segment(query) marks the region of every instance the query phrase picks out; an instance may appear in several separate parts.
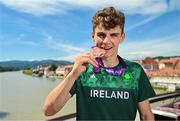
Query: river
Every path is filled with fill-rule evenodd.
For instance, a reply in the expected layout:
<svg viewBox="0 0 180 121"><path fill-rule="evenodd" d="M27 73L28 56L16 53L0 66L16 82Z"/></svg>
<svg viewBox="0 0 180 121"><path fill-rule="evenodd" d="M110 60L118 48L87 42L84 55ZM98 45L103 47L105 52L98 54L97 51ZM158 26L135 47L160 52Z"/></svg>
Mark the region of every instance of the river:
<svg viewBox="0 0 180 121"><path fill-rule="evenodd" d="M20 71L16 72L6 72L0 73L0 120L27 120L41 120L48 119L44 115L42 109L43 104L45 99L48 94L61 80L49 80L45 78L32 77L27 75L25 75ZM61 111L54 116L49 118L53 118L59 116L75 112L75 95L65 106Z"/></svg>
<svg viewBox="0 0 180 121"><path fill-rule="evenodd" d="M51 80L44 78L33 77L31 76L25 75L20 71L16 71L18 72L6 72L0 73L0 120L45 120L50 119L61 116L67 114L76 112L75 111L75 96L71 99L68 102L62 110L55 115L51 117L45 117L43 113L42 108L44 101L49 92L58 84L59 84L61 80ZM164 93L164 90L155 90L157 94L158 93Z"/></svg>

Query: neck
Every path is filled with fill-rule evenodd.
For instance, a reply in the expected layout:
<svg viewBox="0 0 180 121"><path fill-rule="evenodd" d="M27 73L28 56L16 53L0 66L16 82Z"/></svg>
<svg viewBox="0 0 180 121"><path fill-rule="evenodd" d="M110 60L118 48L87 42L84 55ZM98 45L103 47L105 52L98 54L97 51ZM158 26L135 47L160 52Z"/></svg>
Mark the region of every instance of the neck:
<svg viewBox="0 0 180 121"><path fill-rule="evenodd" d="M117 54L114 54L114 55L104 58L103 59L104 67L114 67L119 64L119 60L118 59Z"/></svg>

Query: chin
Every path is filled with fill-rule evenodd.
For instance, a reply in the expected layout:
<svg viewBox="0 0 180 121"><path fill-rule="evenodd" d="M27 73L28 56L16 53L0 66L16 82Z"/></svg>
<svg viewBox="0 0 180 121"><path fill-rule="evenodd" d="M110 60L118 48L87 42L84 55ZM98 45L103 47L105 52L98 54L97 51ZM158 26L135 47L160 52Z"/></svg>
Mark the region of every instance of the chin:
<svg viewBox="0 0 180 121"><path fill-rule="evenodd" d="M115 55L117 55L116 52L108 52L110 53L106 53L104 56L104 58L110 58L114 56Z"/></svg>
<svg viewBox="0 0 180 121"><path fill-rule="evenodd" d="M108 58L112 56L114 54L110 53L106 53L103 57L104 58Z"/></svg>

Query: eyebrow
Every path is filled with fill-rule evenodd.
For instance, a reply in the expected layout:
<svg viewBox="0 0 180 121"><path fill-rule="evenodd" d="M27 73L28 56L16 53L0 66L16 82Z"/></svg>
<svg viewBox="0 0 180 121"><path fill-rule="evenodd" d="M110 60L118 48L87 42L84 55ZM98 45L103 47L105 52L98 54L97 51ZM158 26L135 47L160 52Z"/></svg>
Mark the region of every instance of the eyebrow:
<svg viewBox="0 0 180 121"><path fill-rule="evenodd" d="M111 35L120 35L120 33L111 33Z"/></svg>
<svg viewBox="0 0 180 121"><path fill-rule="evenodd" d="M97 34L105 34L107 33L101 32L97 32Z"/></svg>
<svg viewBox="0 0 180 121"><path fill-rule="evenodd" d="M97 32L97 34L105 34L107 33L101 32ZM119 35L121 33L111 33L111 35L114 34L115 35Z"/></svg>

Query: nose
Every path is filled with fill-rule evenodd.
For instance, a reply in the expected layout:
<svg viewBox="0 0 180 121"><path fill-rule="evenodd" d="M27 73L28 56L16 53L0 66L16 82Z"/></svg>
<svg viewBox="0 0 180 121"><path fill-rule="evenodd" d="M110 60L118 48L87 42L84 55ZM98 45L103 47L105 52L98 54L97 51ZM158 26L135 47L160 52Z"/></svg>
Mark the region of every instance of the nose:
<svg viewBox="0 0 180 121"><path fill-rule="evenodd" d="M111 41L111 37L110 36L106 36L103 41L103 43L109 43Z"/></svg>

